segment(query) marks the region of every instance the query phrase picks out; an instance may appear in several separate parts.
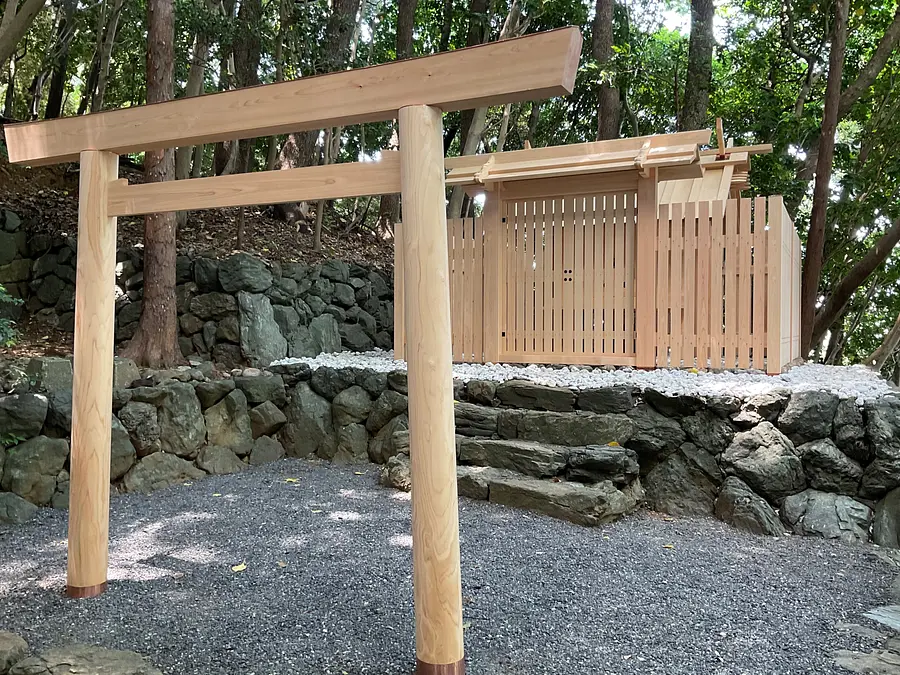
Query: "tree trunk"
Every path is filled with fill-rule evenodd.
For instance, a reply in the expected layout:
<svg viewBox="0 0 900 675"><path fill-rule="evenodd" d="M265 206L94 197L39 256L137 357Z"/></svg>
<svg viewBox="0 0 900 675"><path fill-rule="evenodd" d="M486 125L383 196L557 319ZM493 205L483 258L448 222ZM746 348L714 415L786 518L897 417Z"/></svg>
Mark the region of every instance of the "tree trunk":
<svg viewBox="0 0 900 675"><path fill-rule="evenodd" d="M712 74L712 58L715 41L713 31L715 5L713 0L691 0L691 22L688 65L683 104L679 122L679 131L703 129L707 121L709 96Z"/></svg>
<svg viewBox="0 0 900 675"><path fill-rule="evenodd" d="M275 82L282 82L284 79L284 54L285 34L286 28L290 21L289 6L287 0L280 0L279 5L279 25L276 40L274 57L275 63ZM277 136L271 135L268 140L266 170L270 171L276 168L278 157L278 147Z"/></svg>
<svg viewBox="0 0 900 675"><path fill-rule="evenodd" d="M198 96L203 93L206 69L206 63L208 58L210 41L209 34L204 30L199 30L196 35L193 46L191 61L184 93L185 98ZM191 162L194 152L193 146L178 147L176 153L175 176L176 180L186 179L190 176L191 168Z"/></svg>
<svg viewBox="0 0 900 675"><path fill-rule="evenodd" d="M133 338L123 351L140 365L153 368L170 367L183 361L177 340L175 291L176 277L176 230L174 213L149 215L145 217L144 248L144 285L141 316L138 328ZM148 0L147 103L167 101L173 99L174 41L174 0ZM174 179L174 152L170 150L145 152L145 182L160 182Z"/></svg>
<svg viewBox="0 0 900 675"><path fill-rule="evenodd" d="M91 100L91 112L98 112L102 110L109 77L109 73L112 51L116 40L118 24L124 4L124 0L114 0L109 19L103 33L99 56L97 76L97 84L96 91Z"/></svg>
<svg viewBox="0 0 900 675"><path fill-rule="evenodd" d="M442 11L442 26L439 47L439 51L443 52L448 50L451 36L453 19L453 0L444 0Z"/></svg>
<svg viewBox="0 0 900 675"><path fill-rule="evenodd" d="M497 140L496 152L502 152L506 142L508 134L511 114L511 104L505 104L503 110L500 127Z"/></svg>
<svg viewBox="0 0 900 675"><path fill-rule="evenodd" d="M56 42L53 48L52 65L52 73L45 111L44 119L53 119L61 117L69 58L70 47L75 34L75 26L74 15L76 7L76 0L66 0L61 8L57 28L57 35Z"/></svg>
<svg viewBox="0 0 900 675"><path fill-rule="evenodd" d="M865 364L871 367L876 371L880 371L893 354L900 343L900 315L898 315L894 325L887 334L881 344L866 360Z"/></svg>
<svg viewBox="0 0 900 675"><path fill-rule="evenodd" d="M831 42L828 77L825 95L825 104L818 151L812 209L801 283L801 356L806 357L811 349L819 284L823 264L826 218L834 149L835 134L837 125L841 91L841 83L847 35L848 0L836 0L834 25Z"/></svg>
<svg viewBox="0 0 900 675"><path fill-rule="evenodd" d="M233 173L236 163L238 145L236 141L224 141L216 143L213 155L213 173L218 176ZM231 43L220 41L218 57L220 66L219 70L218 87L219 91L226 91L232 87L232 74L234 70L234 62ZM233 24L234 18L235 0L224 0L220 5L220 10L223 14L228 24Z"/></svg>
<svg viewBox="0 0 900 675"><path fill-rule="evenodd" d="M6 63L15 52L17 44L26 33L45 4L45 0L25 0L21 6L17 7L16 0L7 0L3 18L0 24L0 63Z"/></svg>
<svg viewBox="0 0 900 675"><path fill-rule="evenodd" d="M597 0L595 17L593 23L592 50L599 67L601 80L598 99L598 123L597 140L618 139L620 123L620 108L619 91L616 85L616 78L612 66L614 35L614 0Z"/></svg>
<svg viewBox="0 0 900 675"><path fill-rule="evenodd" d="M822 308L817 312L812 337L813 342L819 340L842 313L855 293L866 281L887 259L900 240L900 217L888 229L838 283L831 292Z"/></svg>

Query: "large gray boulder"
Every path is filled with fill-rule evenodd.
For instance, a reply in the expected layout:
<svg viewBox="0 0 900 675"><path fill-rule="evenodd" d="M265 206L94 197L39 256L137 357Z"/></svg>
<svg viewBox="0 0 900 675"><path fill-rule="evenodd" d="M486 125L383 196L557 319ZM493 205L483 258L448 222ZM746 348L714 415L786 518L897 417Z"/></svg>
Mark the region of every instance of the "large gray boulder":
<svg viewBox="0 0 900 675"><path fill-rule="evenodd" d="M368 453L370 461L380 464L384 463L391 457L402 452L408 452L408 440L405 449L398 444L398 436L403 432L408 431L409 425L408 415L403 413L393 418L377 432L369 442Z"/></svg>
<svg viewBox="0 0 900 675"><path fill-rule="evenodd" d="M352 423L337 427L337 440L334 455L328 458L337 463L353 464L358 463L364 463L368 461L368 452L369 436L364 425Z"/></svg>
<svg viewBox="0 0 900 675"><path fill-rule="evenodd" d="M752 427L763 421L768 421L774 423L787 405L791 395L789 390L777 389L771 391L758 394L751 397L740 405L740 411L732 415L732 420L742 428Z"/></svg>
<svg viewBox="0 0 900 675"><path fill-rule="evenodd" d="M856 495L863 472L863 468L856 462L843 453L830 439L820 439L802 445L796 448L797 453L801 458L809 486L814 489L822 491Z"/></svg>
<svg viewBox="0 0 900 675"><path fill-rule="evenodd" d="M718 489L723 477L713 456L702 449L690 443L685 443L677 451L655 466L647 475L644 481L644 486L648 502L654 510L678 516L709 515L713 513Z"/></svg>
<svg viewBox="0 0 900 675"><path fill-rule="evenodd" d="M771 502L776 504L788 496L802 491L807 486L801 463L790 440L769 422L762 422L751 430L736 434L732 443L722 455L721 460L726 473L740 477L756 492Z"/></svg>
<svg viewBox="0 0 900 675"><path fill-rule="evenodd" d="M275 404L270 401L265 401L264 403L251 409L249 413L253 438L257 439L263 436L269 436L278 432L284 425L287 421L287 417Z"/></svg>
<svg viewBox="0 0 900 675"><path fill-rule="evenodd" d="M41 391L72 390L73 372L72 361L68 358L44 356L33 358L28 362L25 371L33 385L36 389Z"/></svg>
<svg viewBox="0 0 900 675"><path fill-rule="evenodd" d="M195 389L195 392L201 405L204 410L214 405L223 399L229 393L235 389L235 384L234 379L222 379L198 383Z"/></svg>
<svg viewBox="0 0 900 675"><path fill-rule="evenodd" d="M764 499L756 494L742 481L738 477L730 476L724 482L715 503L715 514L717 518L739 529L761 535L779 536L784 533L784 528L775 511Z"/></svg>
<svg viewBox="0 0 900 675"><path fill-rule="evenodd" d="M350 369L336 369L328 367L320 367L313 371L310 378L310 385L315 392L329 400L333 400L340 392L354 385L356 380L356 373Z"/></svg>
<svg viewBox="0 0 900 675"><path fill-rule="evenodd" d="M271 272L267 267L264 261L246 253L238 253L219 262L218 280L224 290L228 293L246 292L253 293L261 293L265 291L272 285L273 277Z"/></svg>
<svg viewBox="0 0 900 675"><path fill-rule="evenodd" d="M158 407L157 416L160 433L160 447L163 452L191 459L195 458L199 448L206 438L206 429L200 403L192 386L187 383L173 382L162 386L165 395Z"/></svg>
<svg viewBox="0 0 900 675"><path fill-rule="evenodd" d="M42 436L38 436L7 450L1 485L3 490L14 493L35 505L49 505L56 487L57 476L64 467L68 454L68 442L64 439L53 439Z"/></svg>
<svg viewBox="0 0 900 675"><path fill-rule="evenodd" d="M869 528L872 518L872 509L848 496L822 492L810 489L785 499L781 511L782 518L796 534L819 536L830 539L838 539L849 542L867 541Z"/></svg>
<svg viewBox="0 0 900 675"><path fill-rule="evenodd" d="M690 415L704 407L704 402L698 397L683 394L679 395L670 395L649 388L643 391L644 400L665 416L675 418Z"/></svg>
<svg viewBox="0 0 900 675"><path fill-rule="evenodd" d="M409 457L405 455L396 455L389 458L387 462L381 467L380 472L379 481L382 485L406 492L410 492L411 488L411 481Z"/></svg>
<svg viewBox="0 0 900 675"><path fill-rule="evenodd" d="M38 512L38 507L18 495L11 492L0 492L0 525L12 525L23 524L31 519ZM1 667L3 662L2 657L3 647L0 643L0 665ZM0 667L0 673L3 673L3 668Z"/></svg>
<svg viewBox="0 0 900 675"><path fill-rule="evenodd" d="M335 318L329 314L322 314L310 320L309 331L311 336L320 353L331 353L341 351L342 343L338 324Z"/></svg>
<svg viewBox="0 0 900 675"><path fill-rule="evenodd" d="M143 458L125 475L123 482L125 492L136 492L147 493L173 485L191 481L201 478L206 474L191 463L174 455L163 452L158 452Z"/></svg>
<svg viewBox="0 0 900 675"><path fill-rule="evenodd" d="M253 447L249 456L249 464L253 466L257 466L277 461L285 456L285 450L281 443L277 440L268 436L261 436L254 441Z"/></svg>
<svg viewBox="0 0 900 675"><path fill-rule="evenodd" d="M877 459L887 460L900 459L900 400L893 397L884 397L868 403L865 407L866 417L866 431L871 444L871 450Z"/></svg>
<svg viewBox="0 0 900 675"><path fill-rule="evenodd" d="M490 408L463 402L454 404L455 431L457 435L478 437L485 436L489 437L498 434L500 416L507 414L513 414L518 411L501 411L495 408ZM511 436L515 437L514 428Z"/></svg>
<svg viewBox="0 0 900 675"><path fill-rule="evenodd" d="M242 391L236 389L223 398L220 402L209 408L204 413L209 443L214 446L219 446L229 449L239 456L244 456L250 453L253 442L252 432L246 397Z"/></svg>
<svg viewBox="0 0 900 675"><path fill-rule="evenodd" d="M3 434L27 439L40 434L47 416L49 404L46 396L32 393L21 394L4 396L0 394L0 430Z"/></svg>
<svg viewBox="0 0 900 675"><path fill-rule="evenodd" d="M248 468L231 449L225 447L213 445L206 445L200 452L196 461L198 467L210 474L215 475L225 475L240 472Z"/></svg>
<svg viewBox="0 0 900 675"><path fill-rule="evenodd" d="M511 424L498 424L499 435L508 438L514 438L558 445L571 446L604 445L613 442L623 445L632 437L634 425L628 416L620 414L600 414L585 412L563 413L523 410L504 411L504 418L510 422L515 422L514 429Z"/></svg>
<svg viewBox="0 0 900 675"><path fill-rule="evenodd" d="M835 413L833 433L836 444L850 458L864 465L873 460L873 449L866 439L866 430L862 412L854 400L850 399L842 399L839 404Z"/></svg>
<svg viewBox="0 0 900 675"><path fill-rule="evenodd" d="M289 456L296 457L306 457L316 454L333 456L336 441L333 428L331 403L314 392L306 382L301 382L293 389L288 403L284 411L288 421L280 431L280 438Z"/></svg>
<svg viewBox="0 0 900 675"><path fill-rule="evenodd" d="M76 673L83 673L87 675L162 675L161 671L153 666L148 660L134 652L111 650L91 645L77 644L53 648L38 656L27 658L17 664L9 671L9 675L72 675Z"/></svg>
<svg viewBox="0 0 900 675"><path fill-rule="evenodd" d="M494 477L489 486L489 501L503 505L530 510L583 525L595 526L611 522L635 509L641 496L637 481L631 489L619 490L609 481L590 485L574 482L556 482L523 476L510 475Z"/></svg>
<svg viewBox="0 0 900 675"><path fill-rule="evenodd" d="M369 417L372 406L372 402L368 393L360 386L354 385L339 393L332 401L333 417L335 425L341 426L363 422Z"/></svg>
<svg viewBox="0 0 900 675"><path fill-rule="evenodd" d="M732 442L735 431L731 423L708 410L701 410L693 415L685 417L681 420L681 424L689 439L701 449L713 455L717 455L724 451Z"/></svg>
<svg viewBox="0 0 900 675"><path fill-rule="evenodd" d="M642 474L646 474L654 465L676 450L686 439L686 435L680 424L675 420L660 413L648 405L641 404L629 411L628 416L633 425L633 433L628 441L627 445L638 453Z"/></svg>
<svg viewBox="0 0 900 675"><path fill-rule="evenodd" d="M15 634L7 632L0 632L0 675L7 675L11 667L22 660L28 655L29 649L27 642L22 638ZM2 512L0 512L0 522L2 522Z"/></svg>
<svg viewBox="0 0 900 675"><path fill-rule="evenodd" d="M398 415L406 412L408 407L408 397L393 390L385 390L380 395L375 402L371 404L371 409L366 422L366 427L372 434L376 433L392 419Z"/></svg>
<svg viewBox="0 0 900 675"><path fill-rule="evenodd" d="M278 327L269 298L264 295L240 291L237 296L239 308L240 332L240 344L243 355L252 365L265 366L287 356L287 342Z"/></svg>
<svg viewBox="0 0 900 675"><path fill-rule="evenodd" d="M609 480L618 485L625 485L630 483L638 477L640 468L636 451L619 445L608 444L571 448L568 455L566 475L570 480L586 483L593 483Z"/></svg>
<svg viewBox="0 0 900 675"><path fill-rule="evenodd" d="M280 375L264 376L252 376L242 375L234 378L234 382L237 388L243 392L249 405L257 405L270 400L278 407L283 407L286 402L286 392L283 379Z"/></svg>
<svg viewBox="0 0 900 675"><path fill-rule="evenodd" d="M894 489L878 502L875 508L872 532L872 540L876 545L892 548L900 548L900 489Z"/></svg>
<svg viewBox="0 0 900 675"><path fill-rule="evenodd" d="M132 401L128 403L119 410L118 417L122 425L126 429L139 458L161 450L160 435L160 429L157 414L157 409L153 404Z"/></svg>
<svg viewBox="0 0 900 675"><path fill-rule="evenodd" d="M839 402L837 395L825 391L811 390L793 393L787 406L778 419L778 426L797 446L812 440L830 437L835 415Z"/></svg>
<svg viewBox="0 0 900 675"><path fill-rule="evenodd" d="M458 459L460 463L505 469L540 478L546 478L559 475L566 466L568 455L568 448L519 440L496 440L463 438L458 445Z"/></svg>
<svg viewBox="0 0 900 675"><path fill-rule="evenodd" d="M122 478L134 464L137 458L136 450L130 438L129 433L117 417L113 415L111 419L111 444L110 467L110 481L115 482Z"/></svg>
<svg viewBox="0 0 900 675"><path fill-rule="evenodd" d="M224 319L228 316L237 312L238 306L234 296L226 293L214 292L192 297L189 304L190 313L196 316L203 321L212 320L218 321Z"/></svg>
<svg viewBox="0 0 900 675"><path fill-rule="evenodd" d="M860 483L859 496L864 499L879 499L888 492L900 486L900 459L880 459L876 458L864 470Z"/></svg>
<svg viewBox="0 0 900 675"><path fill-rule="evenodd" d="M288 344L288 356L292 358L310 357L314 357L323 352L321 348L311 332L308 326L300 325L290 332L285 334Z"/></svg>
<svg viewBox="0 0 900 675"><path fill-rule="evenodd" d="M355 323L343 323L339 328L339 334L342 345L352 352L366 352L372 350L375 344L372 338L367 334L362 325Z"/></svg>
<svg viewBox="0 0 900 675"><path fill-rule="evenodd" d="M577 407L582 410L599 413L628 413L634 406L634 390L629 386L621 385L597 389L583 390L578 393L577 402Z"/></svg>
<svg viewBox="0 0 900 675"><path fill-rule="evenodd" d="M561 412L570 412L574 410L575 398L574 392L567 388L540 385L526 380L509 380L497 386L495 394L503 405L516 408Z"/></svg>

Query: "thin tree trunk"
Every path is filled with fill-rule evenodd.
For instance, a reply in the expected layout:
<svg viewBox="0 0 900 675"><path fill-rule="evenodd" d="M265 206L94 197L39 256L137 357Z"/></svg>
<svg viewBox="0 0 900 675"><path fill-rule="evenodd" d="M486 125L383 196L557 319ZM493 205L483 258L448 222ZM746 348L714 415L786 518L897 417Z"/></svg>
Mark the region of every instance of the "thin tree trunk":
<svg viewBox="0 0 900 675"><path fill-rule="evenodd" d="M279 26L276 40L274 57L275 63L275 82L282 82L284 79L284 54L285 30L290 20L288 4L286 0L280 0L279 5ZM278 157L278 149L277 136L273 135L268 138L268 144L266 166L266 170L270 171L276 168Z"/></svg>
<svg viewBox="0 0 900 675"><path fill-rule="evenodd" d="M109 73L112 53L116 40L118 25L124 4L124 0L114 0L109 19L104 31L100 49L97 78L97 88L91 102L91 112L98 112L102 110L105 97L105 93L109 79Z"/></svg>
<svg viewBox="0 0 900 675"><path fill-rule="evenodd" d="M53 72L51 78L45 110L45 119L54 119L59 117L62 111L70 49L75 33L74 15L76 7L76 0L66 0L61 9L57 29L57 36L53 54Z"/></svg>
<svg viewBox="0 0 900 675"><path fill-rule="evenodd" d="M532 145L534 144L535 137L540 118L542 103L541 101L533 101L532 104L529 119L528 131L525 139L527 144Z"/></svg>
<svg viewBox="0 0 900 675"><path fill-rule="evenodd" d="M502 152L506 142L508 134L511 114L511 104L505 104L503 110L497 142L496 152Z"/></svg>
<svg viewBox="0 0 900 675"><path fill-rule="evenodd" d="M21 6L17 6L16 0L7 0L3 18L0 22L0 63L6 63L15 52L17 44L26 33L45 4L45 0L25 0Z"/></svg>
<svg viewBox="0 0 900 675"><path fill-rule="evenodd" d="M153 368L170 367L183 361L177 340L175 292L176 276L176 222L174 213L149 215L145 217L144 247L144 284L141 319L135 335L123 351L140 365ZM147 103L171 100L173 95L174 47L174 0L148 0ZM145 152L145 178L147 182L160 182L174 179L174 152L170 150Z"/></svg>
<svg viewBox="0 0 900 675"><path fill-rule="evenodd" d="M604 140L618 138L620 125L620 98L612 65L614 37L614 0L597 0L592 32L592 50L599 67L601 80L598 98L598 123L597 140Z"/></svg>
<svg viewBox="0 0 900 675"><path fill-rule="evenodd" d="M684 98L679 123L679 131L702 129L707 121L709 96L712 74L712 59L714 44L713 24L715 9L714 0L691 0L691 22L687 78L685 84Z"/></svg>
<svg viewBox="0 0 900 675"><path fill-rule="evenodd" d="M439 51L443 52L448 50L452 30L453 16L453 0L444 0L442 11L442 26L439 47Z"/></svg>
<svg viewBox="0 0 900 675"><path fill-rule="evenodd" d="M871 367L876 371L880 371L896 350L900 342L900 314L899 314L892 328L888 332L880 346L871 354L866 359L865 364Z"/></svg>
<svg viewBox="0 0 900 675"><path fill-rule="evenodd" d="M849 0L835 0L835 18L832 36L828 80L826 87L824 112L819 145L811 216L801 283L801 356L807 356L812 346L818 291L823 263L826 219L836 131L841 91L841 83L847 35L847 20Z"/></svg>
<svg viewBox="0 0 900 675"><path fill-rule="evenodd" d="M843 311L855 293L866 281L888 258L900 240L900 218L898 218L838 283L834 288L821 309L817 312L812 337L813 342L821 338Z"/></svg>

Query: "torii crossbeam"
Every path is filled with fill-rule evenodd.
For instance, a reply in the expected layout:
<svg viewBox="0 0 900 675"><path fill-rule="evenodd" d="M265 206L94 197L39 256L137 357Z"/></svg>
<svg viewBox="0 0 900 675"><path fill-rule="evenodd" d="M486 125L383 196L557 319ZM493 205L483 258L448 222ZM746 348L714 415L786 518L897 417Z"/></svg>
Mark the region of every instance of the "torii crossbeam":
<svg viewBox="0 0 900 675"><path fill-rule="evenodd" d="M565 95L573 89L582 43L580 32L572 27L406 61L204 96L56 120L6 126L10 162L35 165L74 161L81 162L79 205L67 593L75 598L101 594L107 587L110 450L113 364L116 216L156 212L371 195L401 191L402 204L412 488L412 518L417 670L418 675L455 675L465 672L464 659L452 383L448 258L441 112ZM117 179L118 154L392 119L399 120L400 153L388 153L379 163L355 163L132 186Z"/></svg>

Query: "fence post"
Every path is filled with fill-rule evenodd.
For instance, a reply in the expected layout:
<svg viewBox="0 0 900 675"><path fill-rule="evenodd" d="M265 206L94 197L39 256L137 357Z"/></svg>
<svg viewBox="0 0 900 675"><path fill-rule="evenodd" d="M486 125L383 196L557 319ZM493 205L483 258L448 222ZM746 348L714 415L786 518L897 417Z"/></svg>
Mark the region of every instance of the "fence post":
<svg viewBox="0 0 900 675"><path fill-rule="evenodd" d="M500 217L501 207L501 189L487 192L482 215L485 236L484 237L483 328L483 339L484 361L494 363L500 362L501 300L501 288L504 283L504 274L501 268L505 257L501 248L502 234Z"/></svg>
<svg viewBox="0 0 900 675"><path fill-rule="evenodd" d="M110 184L118 178L118 155L108 152L89 150L80 154L80 172L75 317L70 475L70 499L68 540L67 595L78 598L92 597L101 594L107 586L111 427L114 350L114 302L116 251L116 218L108 216L108 191Z"/></svg>
<svg viewBox="0 0 900 675"><path fill-rule="evenodd" d="M783 302L790 302L790 298L785 298L782 292L783 266L782 246L783 234L783 200L781 196L769 196L768 211L769 218L767 234L768 240L768 270L766 290L767 302L767 332L766 373L771 374L780 374L782 367L781 358L782 314Z"/></svg>
<svg viewBox="0 0 900 675"><path fill-rule="evenodd" d="M403 227L405 306L408 370L412 499L413 571L416 630L417 675L460 675L465 671L464 661L455 438L452 380L449 273L441 111L429 106L412 106L399 109Z"/></svg>
<svg viewBox="0 0 900 675"><path fill-rule="evenodd" d="M394 350L394 358L398 360L406 359L406 347L404 281L403 232L402 221L394 224L394 334L393 338Z"/></svg>
<svg viewBox="0 0 900 675"><path fill-rule="evenodd" d="M658 177L655 169L651 169L646 177L640 176L638 181L637 198L636 249L635 276L633 282L635 286L635 365L640 368L654 368L656 364L655 346L656 292L655 276L656 272L656 250L658 207Z"/></svg>

